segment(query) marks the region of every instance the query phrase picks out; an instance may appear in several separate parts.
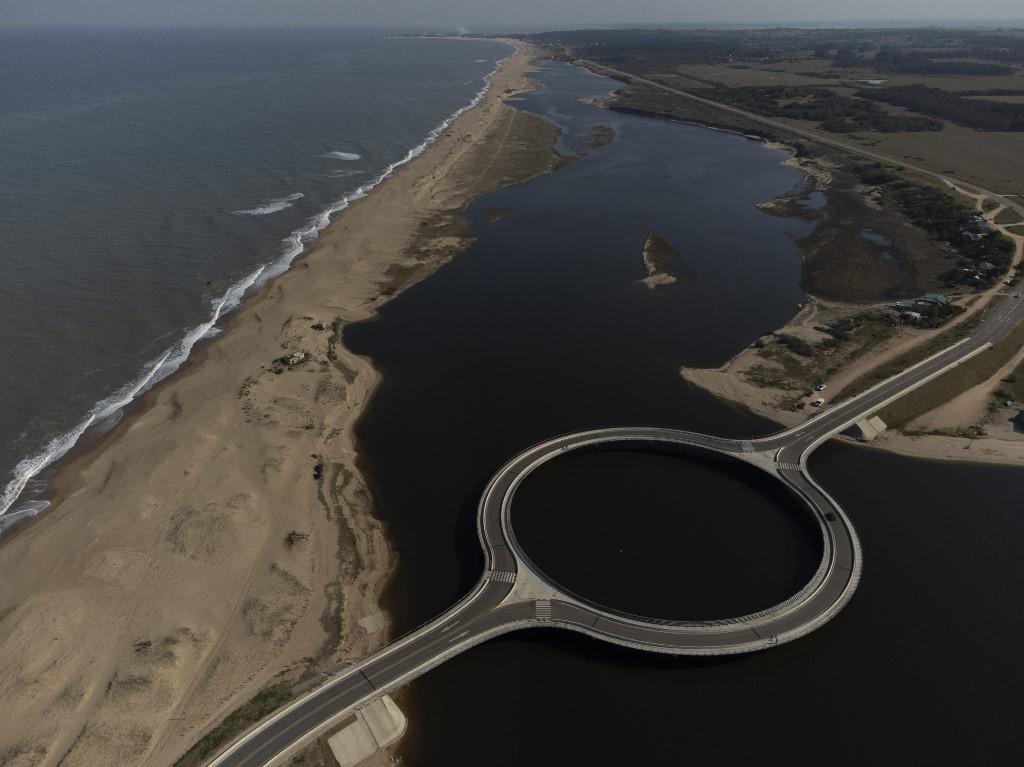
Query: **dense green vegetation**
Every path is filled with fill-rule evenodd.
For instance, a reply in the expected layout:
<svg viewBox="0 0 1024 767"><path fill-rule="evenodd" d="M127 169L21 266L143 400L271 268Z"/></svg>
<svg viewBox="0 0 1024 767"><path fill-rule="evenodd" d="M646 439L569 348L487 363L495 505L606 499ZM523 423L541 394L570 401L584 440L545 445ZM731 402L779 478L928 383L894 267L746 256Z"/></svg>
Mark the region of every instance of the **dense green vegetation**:
<svg viewBox="0 0 1024 767"><path fill-rule="evenodd" d="M942 130L942 123L925 117L892 115L871 101L843 96L827 88L790 86L771 86L767 87L718 88L711 94L714 99L751 111L771 116L817 121L822 129L838 133L868 130L882 132L913 132Z"/></svg>
<svg viewBox="0 0 1024 767"><path fill-rule="evenodd" d="M978 284L980 276L982 282L989 283L1003 276L1009 267L1014 254L1014 243L1000 232L993 230L975 210L960 202L947 192L934 187L918 186L905 181L892 169L877 163L852 166L852 170L863 183L879 187L887 198L894 202L904 216L934 239L948 244L960 258L958 265L942 277L949 286L966 283ZM981 268L986 262L992 265L991 269Z"/></svg>
<svg viewBox="0 0 1024 767"><path fill-rule="evenodd" d="M961 265L944 275L947 283L953 284L970 281L975 269L980 269L983 262L990 262L994 268L989 270L989 280L1005 274L1014 256L1014 243L997 231L992 231L975 211L952 198L942 190L929 186L917 186L902 182L891 183L888 192L905 216L928 232L931 237L949 244L962 258Z"/></svg>
<svg viewBox="0 0 1024 767"><path fill-rule="evenodd" d="M833 61L835 67L869 69L889 73L931 75L971 75L998 76L1014 73L1012 65L1024 63L1024 35L1015 32L990 33L966 29L789 29L716 30L712 29L615 29L558 31L529 35L533 42L573 49L576 54L598 57L607 62L630 59L654 61L669 58L678 63L786 62L810 56Z"/></svg>
<svg viewBox="0 0 1024 767"><path fill-rule="evenodd" d="M1011 63L1024 63L1024 38L1018 35L1000 34L988 34L979 32L970 36L969 55L973 57Z"/></svg>
<svg viewBox="0 0 1024 767"><path fill-rule="evenodd" d="M948 120L962 126L983 130L1000 131L1024 131L1024 104L1009 103L972 99L947 91L920 85L861 90L856 94L861 98L890 103L924 114Z"/></svg>
<svg viewBox="0 0 1024 767"><path fill-rule="evenodd" d="M1008 88L989 88L985 89L961 90L957 92L960 96L986 97L984 96L1024 96L1024 89Z"/></svg>
<svg viewBox="0 0 1024 767"><path fill-rule="evenodd" d="M818 122L823 129L833 132L871 131L884 132L941 130L937 117L974 129L1024 132L1024 104L971 99L966 96L1019 94L1021 66L1024 62L1024 34L1016 31L993 33L962 29L846 30L636 30L561 31L535 35L530 38L560 55L588 58L616 68L646 76L669 77L677 74L712 98L763 114ZM853 97L837 89L872 72L893 76L988 78L973 90L948 90L920 85L861 90ZM776 73L779 86L748 87L729 70L753 70ZM903 106L919 115L892 114L881 103ZM1005 78L1007 87L998 88L991 79ZM804 77L817 80L814 86L801 86ZM698 65L713 65L718 71L711 73ZM810 69L804 62L816 62Z"/></svg>
<svg viewBox="0 0 1024 767"><path fill-rule="evenodd" d="M938 60L928 55L915 51L905 53L897 48L886 46L877 51L873 56L865 56L850 48L839 49L835 56L836 66L866 68L886 73L928 75L969 75L973 76L1008 75L1013 73L1013 69L1002 65L972 61L946 60Z"/></svg>

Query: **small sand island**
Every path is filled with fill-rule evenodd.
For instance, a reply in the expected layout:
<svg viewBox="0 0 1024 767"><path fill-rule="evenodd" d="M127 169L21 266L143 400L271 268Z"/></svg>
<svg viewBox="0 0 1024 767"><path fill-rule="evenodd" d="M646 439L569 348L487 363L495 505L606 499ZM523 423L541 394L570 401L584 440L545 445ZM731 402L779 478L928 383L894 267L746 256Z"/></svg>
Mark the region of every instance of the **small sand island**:
<svg viewBox="0 0 1024 767"><path fill-rule="evenodd" d="M577 138L575 147L577 156L584 156L611 143L615 137L615 130L606 124L601 124L594 127L589 134Z"/></svg>
<svg viewBox="0 0 1024 767"><path fill-rule="evenodd" d="M639 281L651 289L666 285L677 283L683 275L673 266L681 254L665 240L653 232L647 235L642 248L642 255L646 276Z"/></svg>

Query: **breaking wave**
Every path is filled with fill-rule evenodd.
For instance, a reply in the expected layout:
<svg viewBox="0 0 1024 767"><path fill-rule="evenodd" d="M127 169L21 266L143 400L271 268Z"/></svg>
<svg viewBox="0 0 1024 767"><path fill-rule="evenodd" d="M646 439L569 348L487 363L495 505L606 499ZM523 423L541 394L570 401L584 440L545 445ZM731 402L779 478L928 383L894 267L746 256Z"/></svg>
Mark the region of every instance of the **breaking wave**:
<svg viewBox="0 0 1024 767"><path fill-rule="evenodd" d="M326 154L328 158L346 161L356 161L361 159L361 154L338 151L333 151Z"/></svg>
<svg viewBox="0 0 1024 767"><path fill-rule="evenodd" d="M4 519L7 512L32 478L66 454L89 428L115 416L141 394L177 370L186 359L197 342L215 331L215 325L224 314L237 307L245 293L256 284L266 267L262 266L228 288L223 295L211 302L211 313L207 321L189 330L179 342L146 365L138 377L95 405L85 418L69 431L52 439L40 452L21 461L13 471L14 476L0 495L0 520ZM40 502L31 502L18 513L33 515L42 510Z"/></svg>
<svg viewBox="0 0 1024 767"><path fill-rule="evenodd" d="M16 517L34 515L46 507L45 502L29 501L11 514L7 514L31 480L66 454L89 428L114 416L139 396L176 371L187 358L197 342L218 332L216 326L221 317L238 306L247 293L286 271L292 263L331 221L332 216L345 209L353 202L364 197L399 168L419 156L443 134L457 118L477 105L488 91L494 75L512 54L498 61L484 80L484 85L467 104L451 114L427 134L425 139L371 180L329 206L283 240L281 254L273 262L259 267L229 287L224 294L211 302L211 312L207 321L189 330L179 342L146 365L138 377L95 405L86 417L69 431L52 439L41 451L19 462L13 471L13 477L0 494L0 532ZM333 151L329 156L345 159L359 159L359 155Z"/></svg>
<svg viewBox="0 0 1024 767"><path fill-rule="evenodd" d="M269 215L291 207L294 202L304 197L303 193L295 193L251 209L233 211L234 215L257 216Z"/></svg>

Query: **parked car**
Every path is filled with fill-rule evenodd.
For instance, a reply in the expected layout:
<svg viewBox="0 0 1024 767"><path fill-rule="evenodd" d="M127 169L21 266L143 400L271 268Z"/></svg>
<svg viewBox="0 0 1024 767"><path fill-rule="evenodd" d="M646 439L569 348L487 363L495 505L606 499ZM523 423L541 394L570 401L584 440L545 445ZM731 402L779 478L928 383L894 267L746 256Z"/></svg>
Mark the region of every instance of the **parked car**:
<svg viewBox="0 0 1024 767"><path fill-rule="evenodd" d="M819 383L814 387L815 391L819 392L823 391L827 389L827 384L823 383Z"/></svg>
<svg viewBox="0 0 1024 767"><path fill-rule="evenodd" d="M825 403L824 399L819 398L815 400L810 404L814 407L818 408L822 407Z"/></svg>

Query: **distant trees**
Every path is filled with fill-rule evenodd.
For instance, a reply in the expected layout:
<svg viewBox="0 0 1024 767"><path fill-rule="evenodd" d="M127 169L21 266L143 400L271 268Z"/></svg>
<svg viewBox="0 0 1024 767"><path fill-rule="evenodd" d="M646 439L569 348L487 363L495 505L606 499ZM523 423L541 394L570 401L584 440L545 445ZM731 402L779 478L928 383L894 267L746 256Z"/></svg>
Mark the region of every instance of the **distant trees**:
<svg viewBox="0 0 1024 767"><path fill-rule="evenodd" d="M767 87L717 88L713 94L716 100L763 114L818 122L824 130L839 133L859 131L895 132L917 132L942 130L941 122L926 117L891 114L871 101L843 96L830 89L811 86L769 86Z"/></svg>
<svg viewBox="0 0 1024 767"><path fill-rule="evenodd" d="M993 265L997 274L1004 274L1012 261L1014 246L1011 240L1000 233L989 229L973 210L958 202L949 195L932 187L920 187L907 184L894 184L888 191L904 214L915 224L925 230L934 238L949 243L967 263L976 266L986 260ZM954 270L946 275L948 281L957 282L962 271Z"/></svg>
<svg viewBox="0 0 1024 767"><path fill-rule="evenodd" d="M962 126L991 131L1024 131L1024 104L998 102L966 98L953 92L921 85L910 85L898 87L862 90L857 93L859 97L898 105L919 113L948 120Z"/></svg>
<svg viewBox="0 0 1024 767"><path fill-rule="evenodd" d="M869 66L877 71L893 73L931 75L970 75L994 76L1014 74L1012 68L997 64L972 61L946 60L938 61L919 52L905 53L893 47L886 46L880 49L873 57L861 60L861 64Z"/></svg>

